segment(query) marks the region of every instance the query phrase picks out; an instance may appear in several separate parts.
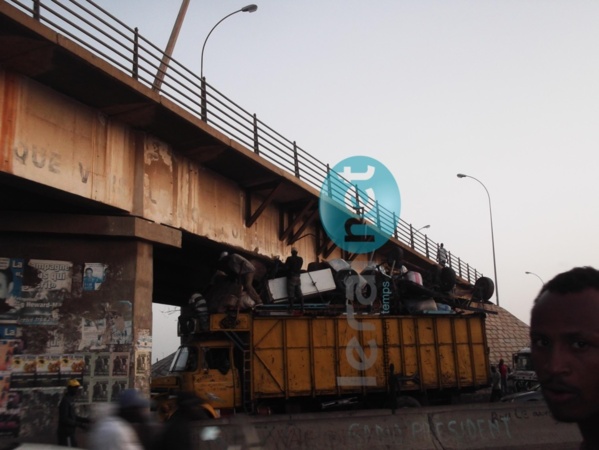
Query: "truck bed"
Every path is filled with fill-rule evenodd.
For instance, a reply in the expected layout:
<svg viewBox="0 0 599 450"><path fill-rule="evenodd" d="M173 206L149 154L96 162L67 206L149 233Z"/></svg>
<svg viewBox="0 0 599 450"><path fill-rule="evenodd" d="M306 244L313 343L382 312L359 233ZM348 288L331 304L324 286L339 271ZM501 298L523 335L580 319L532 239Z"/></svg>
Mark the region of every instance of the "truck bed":
<svg viewBox="0 0 599 450"><path fill-rule="evenodd" d="M284 398L307 396L345 395L389 391L390 364L394 364L394 373L404 378L415 378L400 384L403 391L439 391L452 389L478 388L489 384L489 367L484 314L410 315L402 316L380 315L342 315L334 317L280 316L268 317L253 317L248 314L240 314L236 332L249 331L252 398ZM213 330L220 325L222 317L215 315L210 319Z"/></svg>

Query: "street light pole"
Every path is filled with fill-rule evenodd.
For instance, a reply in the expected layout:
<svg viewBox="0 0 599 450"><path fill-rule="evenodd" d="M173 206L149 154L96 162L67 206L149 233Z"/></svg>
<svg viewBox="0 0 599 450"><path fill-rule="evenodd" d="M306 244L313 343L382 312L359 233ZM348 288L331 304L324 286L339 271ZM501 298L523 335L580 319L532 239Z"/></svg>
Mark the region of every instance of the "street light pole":
<svg viewBox="0 0 599 450"><path fill-rule="evenodd" d="M536 276L541 282L543 286L545 284L543 280L540 276L535 273L528 271L526 271L525 274L528 274Z"/></svg>
<svg viewBox="0 0 599 450"><path fill-rule="evenodd" d="M246 6L227 15L218 21L212 28L206 37L203 44L201 54L201 118L203 121L207 121L207 112L206 108L207 104L206 97L206 87L205 78L203 74L203 68L204 52L206 44L210 36L216 27L226 19L231 16L240 12L247 12L251 13L255 12L258 8L256 4L251 4Z"/></svg>
<svg viewBox="0 0 599 450"><path fill-rule="evenodd" d="M203 79L203 66L204 52L206 44L210 36L216 27L226 19L231 16L237 13L242 12L247 12L251 13L256 11L258 8L256 4L251 4L242 8L227 15L217 22L210 31L204 41L201 54L201 76Z"/></svg>
<svg viewBox="0 0 599 450"><path fill-rule="evenodd" d="M415 249L415 242L414 235L424 229L430 228L430 225L426 225L415 230L414 229L412 225L410 225L410 238L411 248ZM428 240L425 234L425 246L428 246ZM427 251L427 258L428 256L428 249Z"/></svg>
<svg viewBox="0 0 599 450"><path fill-rule="evenodd" d="M488 190L486 187L481 181L474 177L468 175L462 174L457 174L457 178L470 178L478 182L484 188L488 198L490 219L491 231L492 244L493 260L494 271L495 281L495 292L497 304L499 307L498 283L496 261L495 246L494 239L493 220L492 215L491 198Z"/></svg>

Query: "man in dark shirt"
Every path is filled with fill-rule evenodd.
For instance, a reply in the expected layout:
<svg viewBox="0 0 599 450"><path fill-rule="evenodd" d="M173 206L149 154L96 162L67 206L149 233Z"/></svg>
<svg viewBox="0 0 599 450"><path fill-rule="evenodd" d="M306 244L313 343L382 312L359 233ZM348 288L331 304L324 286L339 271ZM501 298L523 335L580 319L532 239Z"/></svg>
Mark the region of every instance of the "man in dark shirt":
<svg viewBox="0 0 599 450"><path fill-rule="evenodd" d="M505 364L503 359L500 359L499 362L498 366L498 370L500 374L501 384L502 395L504 395L508 394L507 382L508 372L508 368Z"/></svg>
<svg viewBox="0 0 599 450"><path fill-rule="evenodd" d="M180 392L177 397L177 408L170 418L166 422L161 434L156 440L155 450L169 450L173 449L182 450L192 450L198 448L198 442L194 442L194 433L191 431L198 425L193 422L209 418L206 410L202 407L203 401L192 392Z"/></svg>
<svg viewBox="0 0 599 450"><path fill-rule="evenodd" d="M531 350L531 358L546 402L554 418L560 421L577 423L584 441L580 449L599 449L599 345L599 271L591 267L578 267L566 272L559 274L543 286L533 305L530 324Z"/></svg>
<svg viewBox="0 0 599 450"><path fill-rule="evenodd" d="M67 384L67 390L59 404L59 416L57 433L58 445L70 447L78 447L75 433L77 427L85 428L89 422L89 419L77 415L74 404L74 402L81 389L79 381L75 379L70 379Z"/></svg>
<svg viewBox="0 0 599 450"><path fill-rule="evenodd" d="M300 300L302 312L304 309L304 301L303 294L301 290L301 269L303 265L303 258L299 257L297 249L294 246L291 250L291 255L286 260L284 265L287 275L287 286L289 305L290 309L292 309L296 299Z"/></svg>

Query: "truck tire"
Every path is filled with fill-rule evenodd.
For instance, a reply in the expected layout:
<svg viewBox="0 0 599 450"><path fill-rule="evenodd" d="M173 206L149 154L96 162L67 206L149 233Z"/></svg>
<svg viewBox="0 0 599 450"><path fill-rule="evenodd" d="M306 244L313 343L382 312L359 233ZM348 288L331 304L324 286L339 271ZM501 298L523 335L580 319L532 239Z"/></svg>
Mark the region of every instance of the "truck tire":
<svg viewBox="0 0 599 450"><path fill-rule="evenodd" d="M421 407L421 405L419 401L413 397L406 395L400 395L397 399L397 408L402 408Z"/></svg>
<svg viewBox="0 0 599 450"><path fill-rule="evenodd" d="M487 301L493 296L495 288L493 280L487 277L482 277L477 279L474 285L473 296L473 300Z"/></svg>
<svg viewBox="0 0 599 450"><path fill-rule="evenodd" d="M452 268L448 267L442 268L439 276L440 284L441 291L445 292L449 292L455 287L456 283L456 273Z"/></svg>
<svg viewBox="0 0 599 450"><path fill-rule="evenodd" d="M178 329L179 334L184 335L188 335L194 333L195 329L195 319L189 316L181 316L178 318L179 324L179 331Z"/></svg>

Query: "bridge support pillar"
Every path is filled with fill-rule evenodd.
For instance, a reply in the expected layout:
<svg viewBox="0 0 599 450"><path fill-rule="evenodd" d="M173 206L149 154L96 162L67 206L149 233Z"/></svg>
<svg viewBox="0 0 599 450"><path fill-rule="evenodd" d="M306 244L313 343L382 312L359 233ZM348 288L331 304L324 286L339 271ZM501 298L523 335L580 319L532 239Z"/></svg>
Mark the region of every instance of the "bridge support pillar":
<svg viewBox="0 0 599 450"><path fill-rule="evenodd" d="M153 256L155 244L181 246L178 231L132 217L82 216L11 213L0 225L0 389L10 394L0 400L0 409L12 408L22 424L20 435L48 433L48 442L53 442L55 433L57 396L62 395L67 381L72 378L79 379L83 387L78 401L82 412L88 411L92 404L116 400L123 389L133 387L148 393L151 364L152 306L153 282ZM41 430L25 430L26 424L44 423L49 426Z"/></svg>

